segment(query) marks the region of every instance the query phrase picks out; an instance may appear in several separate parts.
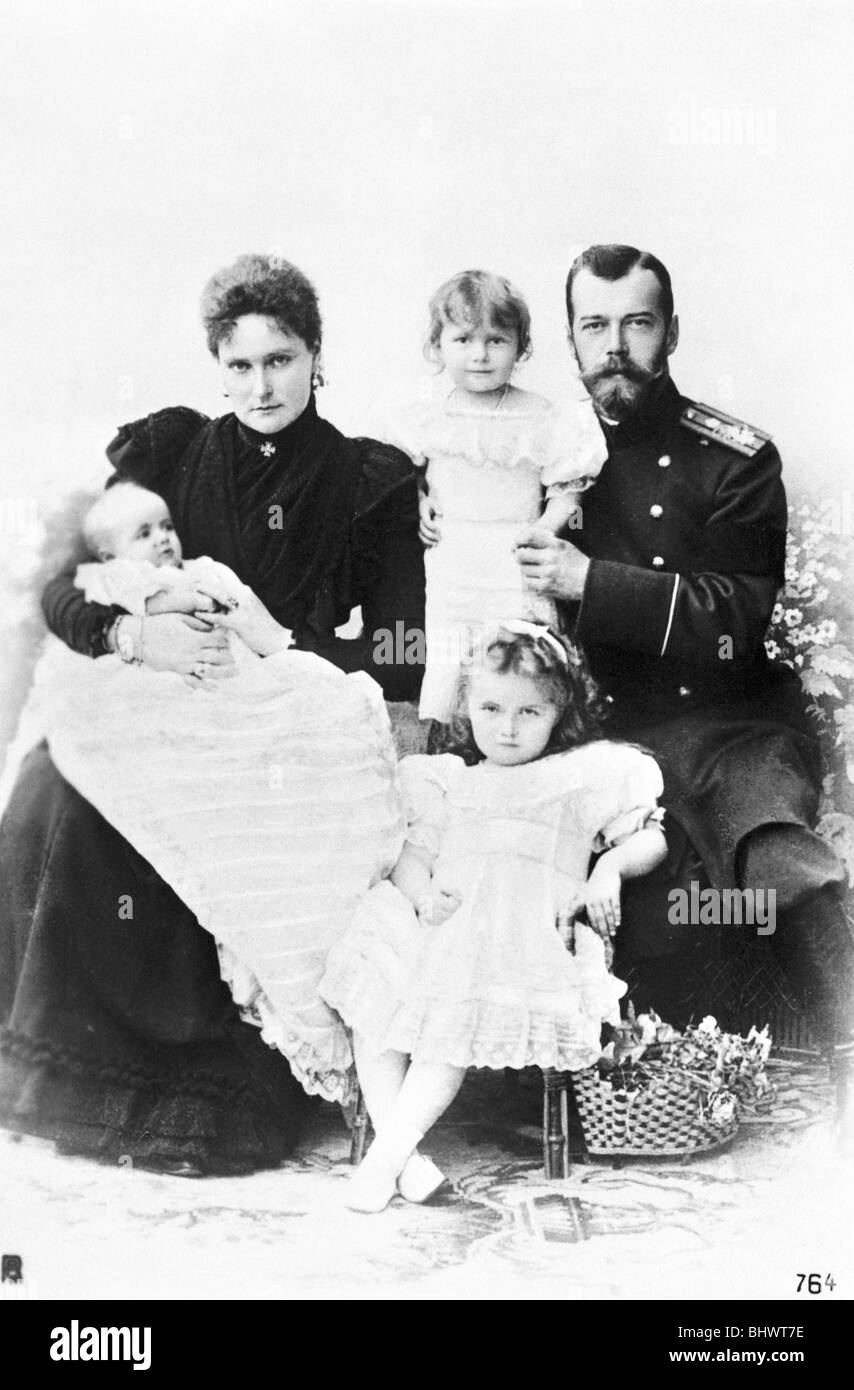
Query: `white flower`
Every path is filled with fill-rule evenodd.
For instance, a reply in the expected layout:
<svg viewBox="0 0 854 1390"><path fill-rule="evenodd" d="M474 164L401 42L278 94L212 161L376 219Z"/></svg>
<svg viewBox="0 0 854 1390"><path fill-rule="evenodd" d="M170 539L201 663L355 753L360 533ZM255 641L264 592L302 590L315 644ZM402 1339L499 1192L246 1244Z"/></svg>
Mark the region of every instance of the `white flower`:
<svg viewBox="0 0 854 1390"><path fill-rule="evenodd" d="M730 1092L723 1092L712 1098L708 1117L713 1125L724 1127L730 1124L736 1113L737 1109L735 1097Z"/></svg>

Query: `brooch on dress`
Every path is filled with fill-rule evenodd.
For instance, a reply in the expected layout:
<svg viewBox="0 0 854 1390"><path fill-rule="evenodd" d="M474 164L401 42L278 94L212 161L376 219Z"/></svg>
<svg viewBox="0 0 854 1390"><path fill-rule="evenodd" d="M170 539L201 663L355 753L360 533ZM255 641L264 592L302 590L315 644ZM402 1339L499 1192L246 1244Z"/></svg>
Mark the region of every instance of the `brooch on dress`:
<svg viewBox="0 0 854 1390"><path fill-rule="evenodd" d="M264 457L269 458L275 455L276 451L276 446L269 441L259 446L260 452Z"/></svg>

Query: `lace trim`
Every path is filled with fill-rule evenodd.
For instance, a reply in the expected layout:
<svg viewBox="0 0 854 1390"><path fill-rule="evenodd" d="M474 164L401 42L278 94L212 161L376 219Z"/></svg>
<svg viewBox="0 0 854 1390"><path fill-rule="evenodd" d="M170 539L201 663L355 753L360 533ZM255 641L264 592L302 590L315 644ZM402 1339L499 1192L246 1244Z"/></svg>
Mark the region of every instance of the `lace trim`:
<svg viewBox="0 0 854 1390"><path fill-rule="evenodd" d="M262 1039L269 1047L277 1049L286 1059L294 1075L308 1095L320 1095L323 1099L345 1105L353 1099L357 1085L349 1041L342 1025L330 1027L323 1056L319 1056L316 1046L278 1015L266 994L252 974L227 947L217 942L221 977L228 987L243 1020L260 1030Z"/></svg>
<svg viewBox="0 0 854 1390"><path fill-rule="evenodd" d="M123 1068L94 1062L76 1049L46 1041L35 1041L17 1030L5 1029L0 1032L0 1056L32 1065L61 1069L69 1075L138 1090L168 1089L174 1094L208 1100L226 1098L238 1101L251 1095L249 1087L242 1083L234 1083L215 1073L200 1071L185 1074L180 1078L162 1071L145 1068Z"/></svg>
<svg viewBox="0 0 854 1390"><path fill-rule="evenodd" d="M607 456L607 446L592 409L586 402L580 402L573 413L564 412L544 401L539 408L507 409L494 413L437 409L435 405L423 407L402 416L398 428L390 431L414 459L422 465L435 455L464 458L471 465L509 468L528 466L541 471L545 485L595 476Z"/></svg>
<svg viewBox="0 0 854 1390"><path fill-rule="evenodd" d="M457 1066L511 1067L517 1069L531 1065L574 1071L591 1065L599 1057L601 1021L619 1021L618 999L626 992L626 985L615 977L599 975L595 981L582 981L570 992L577 998L574 1018L560 1017L525 1006L476 1000L463 1004L433 999L402 1000L389 979L368 968L351 974L344 964L339 970L333 964L323 983L324 996L335 1006L351 1028L363 1034L377 1054L389 1049Z"/></svg>

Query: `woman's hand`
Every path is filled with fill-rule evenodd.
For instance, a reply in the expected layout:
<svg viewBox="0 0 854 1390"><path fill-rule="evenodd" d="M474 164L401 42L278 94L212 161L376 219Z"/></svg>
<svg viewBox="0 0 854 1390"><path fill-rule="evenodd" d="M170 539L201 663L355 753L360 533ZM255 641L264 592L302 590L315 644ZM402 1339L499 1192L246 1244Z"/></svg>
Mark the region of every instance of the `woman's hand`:
<svg viewBox="0 0 854 1390"><path fill-rule="evenodd" d="M441 538L441 530L438 524L438 520L443 514L437 500L426 492L421 492L419 499L419 537L425 547L430 548L438 544Z"/></svg>
<svg viewBox="0 0 854 1390"><path fill-rule="evenodd" d="M621 920L621 899L622 875L607 851L598 860L588 879L585 890L585 906L590 924L607 943L615 935Z"/></svg>
<svg viewBox="0 0 854 1390"><path fill-rule="evenodd" d="M219 586L211 586L210 595L223 609L212 615L211 620L215 627L222 631L234 631L255 652L262 656L269 656L286 649L291 645L292 633L277 622L266 607L248 586L241 584L219 590ZM202 583L203 589L208 590L208 582L206 578Z"/></svg>
<svg viewBox="0 0 854 1390"><path fill-rule="evenodd" d="M227 643L227 633L210 630L207 624L189 615L166 613L143 619L142 652L144 664L156 671L173 671L206 688L213 688L211 682L234 675L237 671Z"/></svg>

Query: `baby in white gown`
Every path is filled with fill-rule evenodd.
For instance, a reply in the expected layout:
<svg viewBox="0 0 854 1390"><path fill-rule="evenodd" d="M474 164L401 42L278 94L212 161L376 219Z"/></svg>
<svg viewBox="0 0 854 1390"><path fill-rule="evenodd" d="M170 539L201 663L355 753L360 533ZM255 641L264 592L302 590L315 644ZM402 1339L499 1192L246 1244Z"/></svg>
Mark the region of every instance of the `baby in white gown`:
<svg viewBox="0 0 854 1390"><path fill-rule="evenodd" d="M407 820L406 845L389 879L367 892L348 931L331 950L320 992L352 1027L358 1075L377 1138L352 1182L348 1204L363 1212L381 1210L396 1193L421 1201L441 1182L441 1173L415 1147L455 1096L468 1066L523 1068L530 1064L570 1071L590 1066L599 1055L601 1024L620 1021L617 1002L626 987L608 972L605 944L619 926L621 882L652 869L666 853L656 801L663 787L654 759L632 746L596 738L592 683L576 652L549 629L514 619L485 629L478 657L461 676L452 727L466 755L411 756L400 767ZM573 951L567 951L556 923L585 907L590 925L576 924ZM589 876L590 855L604 850Z"/></svg>
<svg viewBox="0 0 854 1390"><path fill-rule="evenodd" d="M505 278L479 271L469 271L452 278L432 295L427 353L447 371L454 387L446 400L407 407L387 421L383 432L423 470L422 539L429 547L426 553L426 668L419 709L420 718L448 722L457 671L483 624L505 618L529 619L558 628L558 615L553 601L526 588L513 548L521 529L536 523L554 532L582 525L582 493L593 483L607 455L606 444L588 397L559 410L542 397L514 386L510 378L518 362L530 354L530 315L523 297Z"/></svg>
<svg viewBox="0 0 854 1390"><path fill-rule="evenodd" d="M143 616L151 596L190 585L232 610L228 640L238 673L214 683L153 670L138 662L139 648L93 660L75 653L53 638L36 671L35 698L57 768L152 865L217 940L223 977L242 1011L285 1056L306 1090L333 1100L347 1099L352 1083L352 1056L347 1032L317 991L328 949L346 925L360 897L394 865L402 843L402 824L395 775L395 753L381 690L367 674L346 675L318 656L286 649L262 659L240 637L241 619L253 606L251 593L228 568L204 557L181 564L181 550L164 500L130 483L110 488L89 515L85 531L97 553L115 558L78 567L75 581L89 599Z"/></svg>

